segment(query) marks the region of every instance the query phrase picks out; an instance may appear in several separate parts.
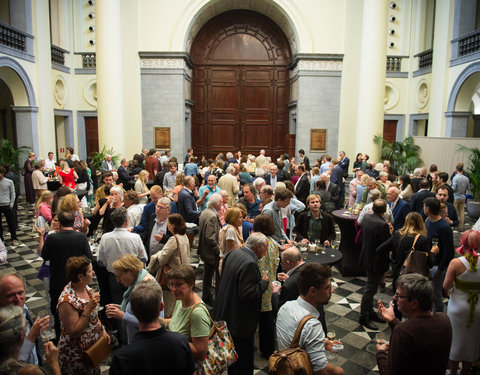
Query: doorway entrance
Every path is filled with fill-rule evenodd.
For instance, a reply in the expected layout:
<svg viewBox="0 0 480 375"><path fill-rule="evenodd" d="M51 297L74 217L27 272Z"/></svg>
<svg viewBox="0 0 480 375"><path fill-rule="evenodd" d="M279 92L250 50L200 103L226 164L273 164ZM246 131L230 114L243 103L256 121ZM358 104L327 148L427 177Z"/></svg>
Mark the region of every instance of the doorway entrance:
<svg viewBox="0 0 480 375"><path fill-rule="evenodd" d="M193 70L192 97L194 104L192 115L192 145L196 154L212 157L221 152L241 150L245 154L252 153L257 155L260 149L265 149L268 155L277 156L285 152L288 129L288 103L290 95L288 65L291 61L290 47L285 36L275 23L268 18L258 13L244 10L237 10L223 13L209 21L196 36L191 49L191 58L195 66Z"/></svg>

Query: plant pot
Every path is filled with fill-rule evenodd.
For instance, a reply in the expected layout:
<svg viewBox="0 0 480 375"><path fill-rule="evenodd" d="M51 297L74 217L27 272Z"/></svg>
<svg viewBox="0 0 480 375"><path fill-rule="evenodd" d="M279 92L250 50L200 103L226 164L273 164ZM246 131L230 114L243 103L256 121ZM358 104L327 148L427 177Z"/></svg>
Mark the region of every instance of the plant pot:
<svg viewBox="0 0 480 375"><path fill-rule="evenodd" d="M480 203L479 201L467 200L466 206L467 206L468 215L473 218L475 218L480 217Z"/></svg>

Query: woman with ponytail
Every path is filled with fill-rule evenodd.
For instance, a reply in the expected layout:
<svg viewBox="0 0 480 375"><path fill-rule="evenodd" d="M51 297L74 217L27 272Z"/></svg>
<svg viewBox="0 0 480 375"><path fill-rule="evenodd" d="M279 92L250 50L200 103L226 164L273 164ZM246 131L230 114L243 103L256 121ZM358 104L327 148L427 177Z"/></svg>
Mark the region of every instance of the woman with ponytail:
<svg viewBox="0 0 480 375"><path fill-rule="evenodd" d="M472 363L477 359L480 352L480 305L479 301L480 287L480 267L478 254L480 246L480 232L473 230L468 230L461 236L461 246L456 250L461 256L452 260L449 265L444 282L443 287L446 290L454 287L448 304L448 315L450 319L452 327L452 343L449 360L449 368L451 374L456 374L458 368L459 362L462 362L462 367L461 374L465 375L469 373Z"/></svg>

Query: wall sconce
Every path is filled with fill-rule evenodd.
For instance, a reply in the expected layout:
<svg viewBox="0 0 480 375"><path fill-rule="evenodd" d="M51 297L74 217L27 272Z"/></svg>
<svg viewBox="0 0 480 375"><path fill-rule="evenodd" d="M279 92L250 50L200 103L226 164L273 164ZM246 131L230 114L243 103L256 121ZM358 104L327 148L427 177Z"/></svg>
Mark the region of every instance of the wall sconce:
<svg viewBox="0 0 480 375"><path fill-rule="evenodd" d="M395 16L390 16L389 19L390 22L395 22L396 18Z"/></svg>
<svg viewBox="0 0 480 375"><path fill-rule="evenodd" d="M391 9L395 9L396 7L397 6L395 2L390 2L390 4L389 5Z"/></svg>
<svg viewBox="0 0 480 375"><path fill-rule="evenodd" d="M90 12L88 16L90 19L96 18L95 17L95 12Z"/></svg>
<svg viewBox="0 0 480 375"><path fill-rule="evenodd" d="M92 32L96 29L95 28L94 26L89 26L89 31Z"/></svg>
<svg viewBox="0 0 480 375"><path fill-rule="evenodd" d="M394 35L395 34L395 30L394 29L390 29L389 32L390 35Z"/></svg>
<svg viewBox="0 0 480 375"><path fill-rule="evenodd" d="M392 42L389 44L389 48L393 48L395 44Z"/></svg>
<svg viewBox="0 0 480 375"><path fill-rule="evenodd" d="M90 41L89 39L89 44L92 45L96 44L95 43L95 40L91 39Z"/></svg>
<svg viewBox="0 0 480 375"><path fill-rule="evenodd" d="M95 1L93 0L88 0L88 4L91 6L95 4Z"/></svg>

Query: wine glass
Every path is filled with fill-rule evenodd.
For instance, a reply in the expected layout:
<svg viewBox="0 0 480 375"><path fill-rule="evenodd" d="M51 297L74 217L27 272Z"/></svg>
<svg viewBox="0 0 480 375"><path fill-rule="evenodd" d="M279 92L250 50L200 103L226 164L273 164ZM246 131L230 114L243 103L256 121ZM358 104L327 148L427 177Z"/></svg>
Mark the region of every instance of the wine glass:
<svg viewBox="0 0 480 375"><path fill-rule="evenodd" d="M302 256L303 259L306 260L308 255L308 250L307 245L302 243L301 245L300 243L300 249Z"/></svg>
<svg viewBox="0 0 480 375"><path fill-rule="evenodd" d="M387 337L387 336L384 332L380 332L375 335L375 340L377 344L381 344L380 345L385 343L388 342Z"/></svg>
<svg viewBox="0 0 480 375"><path fill-rule="evenodd" d="M334 246L335 241L333 240L331 240L330 243L331 249L334 250L335 248L335 244ZM330 255L331 257L335 257L335 253L333 251Z"/></svg>
<svg viewBox="0 0 480 375"><path fill-rule="evenodd" d="M432 240L432 247L434 247L438 246L439 240L437 237L433 237Z"/></svg>
<svg viewBox="0 0 480 375"><path fill-rule="evenodd" d="M297 234L296 233L292 233L291 235L293 242L296 242Z"/></svg>
<svg viewBox="0 0 480 375"><path fill-rule="evenodd" d="M315 255L318 256L318 252L320 251L321 245L321 241L317 239L316 241L315 239L315 243L316 249Z"/></svg>
<svg viewBox="0 0 480 375"><path fill-rule="evenodd" d="M336 336L336 332L332 330L331 330L327 332L327 337L332 344L333 346L333 341L334 341ZM330 360L335 358L335 354L330 352L329 352L327 356L328 360L329 358Z"/></svg>

